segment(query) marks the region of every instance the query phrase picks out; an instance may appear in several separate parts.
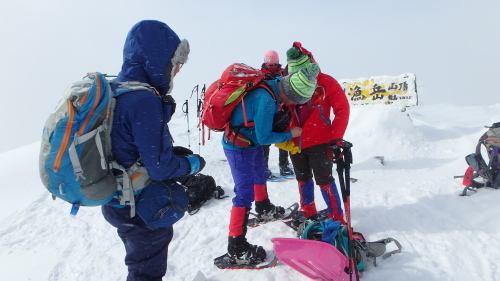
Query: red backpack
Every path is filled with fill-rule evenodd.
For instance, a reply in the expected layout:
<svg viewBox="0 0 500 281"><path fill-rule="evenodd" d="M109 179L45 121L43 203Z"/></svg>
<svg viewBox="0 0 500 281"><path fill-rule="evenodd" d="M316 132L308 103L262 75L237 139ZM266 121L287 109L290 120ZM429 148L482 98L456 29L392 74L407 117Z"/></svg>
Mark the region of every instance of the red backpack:
<svg viewBox="0 0 500 281"><path fill-rule="evenodd" d="M273 91L263 82L267 77L260 70L241 63L234 63L225 69L220 78L209 86L203 96L202 114L200 123L212 130L225 132L225 136L232 142L239 146L246 147L251 143L248 139L230 128L230 118L233 111L240 102L242 102L243 108L244 126L249 127L253 126L253 122L248 122L244 105L243 98L249 91L258 87L262 87L268 90L273 95Z"/></svg>

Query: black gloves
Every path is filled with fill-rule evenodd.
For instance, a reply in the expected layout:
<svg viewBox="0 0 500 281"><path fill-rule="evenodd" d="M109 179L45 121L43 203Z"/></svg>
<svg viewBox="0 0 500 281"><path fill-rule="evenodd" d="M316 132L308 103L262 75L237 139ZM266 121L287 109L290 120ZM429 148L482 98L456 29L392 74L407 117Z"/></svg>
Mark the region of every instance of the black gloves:
<svg viewBox="0 0 500 281"><path fill-rule="evenodd" d="M193 151L187 148L180 146L174 146L172 149L173 153L178 156L183 156L192 155L193 153Z"/></svg>

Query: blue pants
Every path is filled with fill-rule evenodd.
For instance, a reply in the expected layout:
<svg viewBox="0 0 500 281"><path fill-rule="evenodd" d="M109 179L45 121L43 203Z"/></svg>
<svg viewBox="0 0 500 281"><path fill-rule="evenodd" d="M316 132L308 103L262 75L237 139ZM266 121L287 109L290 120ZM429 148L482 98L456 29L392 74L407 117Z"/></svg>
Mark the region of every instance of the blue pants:
<svg viewBox="0 0 500 281"><path fill-rule="evenodd" d="M145 225L141 218L137 215L131 219L130 214L130 207L116 208L109 205L102 205L102 212L105 219L112 225L117 228L117 232L124 244L126 252L125 263L128 267L129 274L126 281L161 281L166 272L167 266L168 246L172 239L173 235L173 227L159 228L152 228Z"/></svg>
<svg viewBox="0 0 500 281"><path fill-rule="evenodd" d="M230 166L233 179L235 185L234 189L235 195L233 199L233 207L240 207L251 208L254 197L254 184L261 185L265 185L267 181L267 168L265 160L263 148L261 146L255 149L245 149L237 150L223 149Z"/></svg>

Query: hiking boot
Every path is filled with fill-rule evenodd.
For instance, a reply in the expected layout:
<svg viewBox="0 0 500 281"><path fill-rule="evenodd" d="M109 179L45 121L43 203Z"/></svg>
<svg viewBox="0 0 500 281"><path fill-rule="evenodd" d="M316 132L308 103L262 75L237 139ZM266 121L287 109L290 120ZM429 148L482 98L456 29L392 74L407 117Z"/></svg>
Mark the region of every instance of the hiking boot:
<svg viewBox="0 0 500 281"><path fill-rule="evenodd" d="M280 206L276 206L270 202L268 198L262 201L256 201L255 204L255 209L257 213L258 218L267 221L271 221L280 219L284 217L285 213L285 208L284 208Z"/></svg>
<svg viewBox="0 0 500 281"><path fill-rule="evenodd" d="M262 246L253 245L247 242L244 235L233 237L229 237L228 242L228 256L233 260L235 264L251 264L253 265L261 263L265 260L266 256L266 252Z"/></svg>
<svg viewBox="0 0 500 281"><path fill-rule="evenodd" d="M268 180L276 178L276 176L274 176L272 172L268 169Z"/></svg>
<svg viewBox="0 0 500 281"><path fill-rule="evenodd" d="M280 167L280 175L283 176L290 175L294 175L294 171L290 168L287 166L283 166L285 167Z"/></svg>

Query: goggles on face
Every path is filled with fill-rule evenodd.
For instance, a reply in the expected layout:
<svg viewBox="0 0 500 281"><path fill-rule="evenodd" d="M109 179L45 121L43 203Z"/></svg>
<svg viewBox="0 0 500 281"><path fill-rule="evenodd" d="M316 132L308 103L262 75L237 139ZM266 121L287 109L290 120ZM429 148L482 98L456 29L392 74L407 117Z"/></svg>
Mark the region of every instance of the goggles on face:
<svg viewBox="0 0 500 281"><path fill-rule="evenodd" d="M281 66L281 64L277 63L266 63L267 66L272 67L277 66Z"/></svg>

